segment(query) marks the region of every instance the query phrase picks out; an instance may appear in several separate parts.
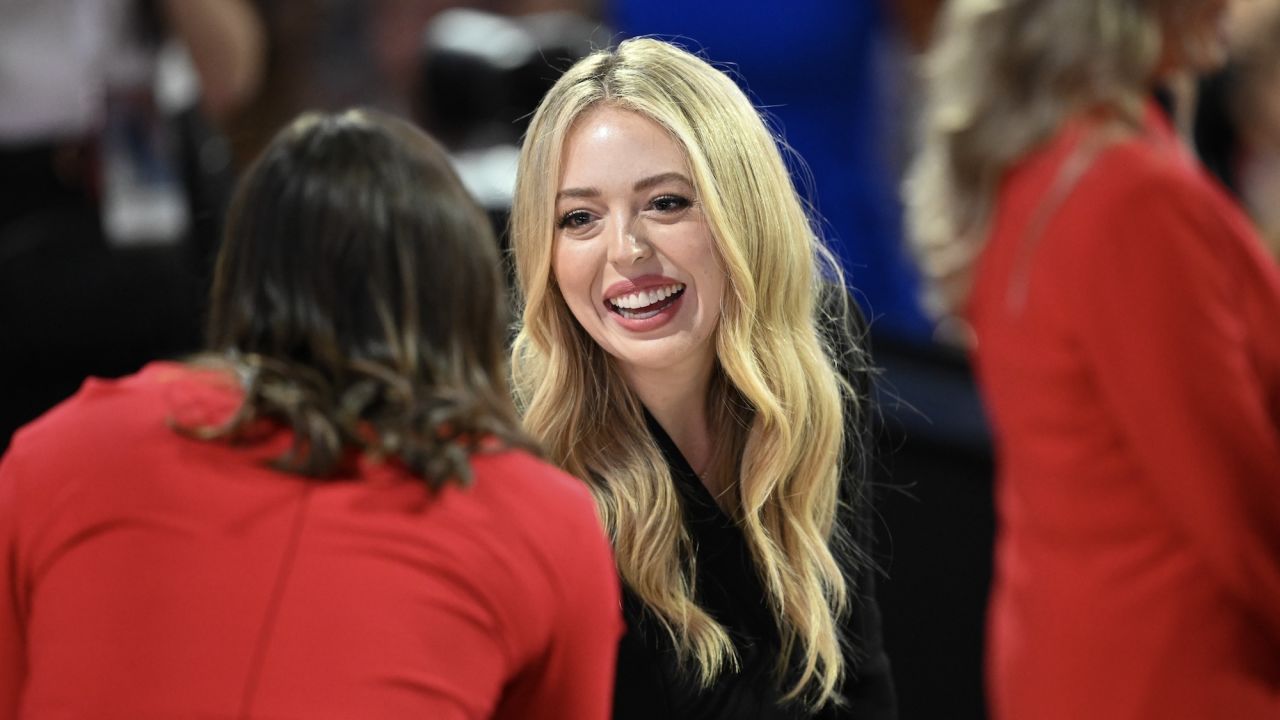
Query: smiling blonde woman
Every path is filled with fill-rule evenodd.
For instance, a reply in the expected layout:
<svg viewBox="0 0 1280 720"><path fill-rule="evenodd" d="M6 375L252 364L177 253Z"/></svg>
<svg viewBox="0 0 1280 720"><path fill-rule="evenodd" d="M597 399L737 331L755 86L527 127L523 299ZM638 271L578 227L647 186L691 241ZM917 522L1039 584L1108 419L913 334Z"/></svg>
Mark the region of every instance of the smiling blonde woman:
<svg viewBox="0 0 1280 720"><path fill-rule="evenodd" d="M741 90L725 75L682 49L658 41L638 38L580 61L549 92L534 117L522 151L512 226L516 266L524 301L523 322L513 352L513 373L526 429L546 446L550 458L589 483L615 545L630 630L620 650L615 717L784 718L893 718L893 699L861 526L851 518L867 509L862 458L866 382L863 359L848 330L849 307L836 269L816 237L774 138Z"/></svg>

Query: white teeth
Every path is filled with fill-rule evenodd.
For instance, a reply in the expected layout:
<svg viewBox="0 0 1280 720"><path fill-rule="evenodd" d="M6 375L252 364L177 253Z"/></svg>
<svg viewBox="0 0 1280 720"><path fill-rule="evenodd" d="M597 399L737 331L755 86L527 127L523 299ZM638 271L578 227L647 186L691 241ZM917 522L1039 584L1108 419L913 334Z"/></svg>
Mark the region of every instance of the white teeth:
<svg viewBox="0 0 1280 720"><path fill-rule="evenodd" d="M618 309L617 312L622 316L628 319L647 319L655 316L659 314L660 310L657 309L644 312L635 311L623 309Z"/></svg>
<svg viewBox="0 0 1280 720"><path fill-rule="evenodd" d="M618 309L635 309L650 306L683 290L685 286L679 283L667 286L646 290L639 291L611 299L609 303Z"/></svg>

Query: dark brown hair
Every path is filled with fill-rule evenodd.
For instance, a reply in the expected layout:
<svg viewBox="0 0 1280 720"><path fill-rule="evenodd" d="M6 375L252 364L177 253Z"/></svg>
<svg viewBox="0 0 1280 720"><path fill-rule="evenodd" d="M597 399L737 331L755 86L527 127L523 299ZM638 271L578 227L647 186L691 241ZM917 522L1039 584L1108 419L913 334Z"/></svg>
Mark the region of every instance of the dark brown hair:
<svg viewBox="0 0 1280 720"><path fill-rule="evenodd" d="M250 425L265 417L293 429L293 447L274 464L287 471L318 477L341 476L356 451L394 459L432 486L470 480L469 455L485 447L533 447L521 432L510 398L504 361L507 306L496 243L485 215L463 188L440 146L408 123L373 111L355 110L335 115L307 113L282 130L248 169L233 198L212 289L208 342L214 355L229 360L240 375L246 396L238 413L223 426L192 431L203 438L246 439Z"/></svg>

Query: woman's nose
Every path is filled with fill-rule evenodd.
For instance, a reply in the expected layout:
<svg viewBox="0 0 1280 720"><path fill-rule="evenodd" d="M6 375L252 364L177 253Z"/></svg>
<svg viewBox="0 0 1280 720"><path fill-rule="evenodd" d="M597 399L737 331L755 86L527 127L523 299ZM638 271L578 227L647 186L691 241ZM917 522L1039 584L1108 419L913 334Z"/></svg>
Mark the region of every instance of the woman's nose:
<svg viewBox="0 0 1280 720"><path fill-rule="evenodd" d="M609 258L612 263L619 264L633 264L652 256L652 247L644 235L643 230L639 223L632 221L618 221L613 223L612 235L609 241Z"/></svg>

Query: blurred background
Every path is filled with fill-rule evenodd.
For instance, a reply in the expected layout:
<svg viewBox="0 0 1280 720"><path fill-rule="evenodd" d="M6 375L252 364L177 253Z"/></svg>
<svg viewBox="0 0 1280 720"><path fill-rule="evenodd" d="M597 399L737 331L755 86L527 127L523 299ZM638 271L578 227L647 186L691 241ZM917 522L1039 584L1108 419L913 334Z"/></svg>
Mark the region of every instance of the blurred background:
<svg viewBox="0 0 1280 720"><path fill-rule="evenodd" d="M504 231L520 137L541 95L574 59L631 35L657 35L702 53L738 80L795 154L792 168L871 323L870 342L880 377L878 556L885 572L879 590L904 720L982 718L982 629L993 535L990 441L962 349L952 345L921 309L919 281L904 243L899 184L913 151L918 101L917 64L943 0L789 0L785 3L743 3L730 0L475 0L0 0L0 387L0 449L16 429L76 390L86 375L120 376L157 357L177 357L199 349L203 304L222 214L236 175L277 130L302 110L373 106L409 117L444 141L466 183ZM1167 99L1207 164L1240 199L1273 244L1280 240L1280 13L1274 0L1242 0L1233 36L1236 57L1225 72L1203 83L1171 87Z"/></svg>

